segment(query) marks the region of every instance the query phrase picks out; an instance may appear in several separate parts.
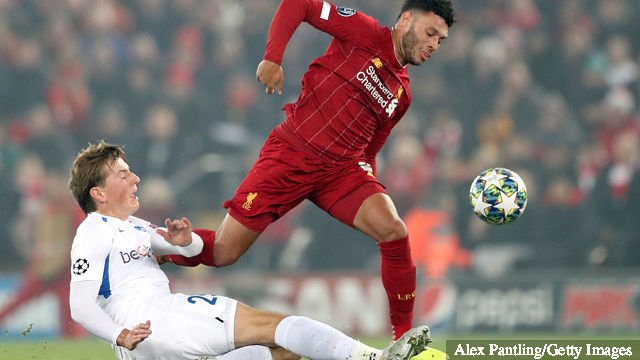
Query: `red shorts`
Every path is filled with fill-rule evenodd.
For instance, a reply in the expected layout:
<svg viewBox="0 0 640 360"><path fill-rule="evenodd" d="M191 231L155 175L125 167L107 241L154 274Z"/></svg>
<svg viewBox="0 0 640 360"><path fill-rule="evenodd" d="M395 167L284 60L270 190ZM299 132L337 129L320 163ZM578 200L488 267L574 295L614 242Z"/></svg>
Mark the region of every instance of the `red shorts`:
<svg viewBox="0 0 640 360"><path fill-rule="evenodd" d="M385 192L384 188L360 161L365 159L355 159L352 163L337 165L331 164L315 156L299 150L292 145L280 139L273 132L267 139L256 162L238 188L233 198L224 203L224 207L229 209L229 214L252 231L261 232L270 224L278 219L305 199L308 199L337 219L352 227L355 216L363 201L375 193Z"/></svg>

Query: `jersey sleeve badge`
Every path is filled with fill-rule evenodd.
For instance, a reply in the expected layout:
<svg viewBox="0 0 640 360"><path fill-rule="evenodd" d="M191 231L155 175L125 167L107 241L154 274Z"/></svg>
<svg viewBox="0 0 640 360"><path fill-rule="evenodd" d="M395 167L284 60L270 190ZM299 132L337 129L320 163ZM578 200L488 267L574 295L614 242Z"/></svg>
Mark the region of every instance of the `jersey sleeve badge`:
<svg viewBox="0 0 640 360"><path fill-rule="evenodd" d="M87 272L89 268L89 263L87 259L81 258L75 261L73 265L72 270L75 275L81 275Z"/></svg>
<svg viewBox="0 0 640 360"><path fill-rule="evenodd" d="M344 17L348 17L352 16L356 14L356 10L355 9L341 6L337 6L336 9L339 15Z"/></svg>

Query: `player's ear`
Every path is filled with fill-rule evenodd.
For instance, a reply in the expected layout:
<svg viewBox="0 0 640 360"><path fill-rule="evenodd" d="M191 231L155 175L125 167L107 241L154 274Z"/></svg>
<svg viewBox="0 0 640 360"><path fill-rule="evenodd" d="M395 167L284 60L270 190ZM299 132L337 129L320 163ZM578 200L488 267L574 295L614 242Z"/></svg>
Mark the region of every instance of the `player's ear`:
<svg viewBox="0 0 640 360"><path fill-rule="evenodd" d="M402 30L408 29L413 15L412 15L411 11L403 11L398 18L396 25L396 28L398 28Z"/></svg>
<svg viewBox="0 0 640 360"><path fill-rule="evenodd" d="M97 187L92 187L89 191L89 193L91 197L94 201L99 203L104 202L105 198L104 192L103 192L101 188L96 186Z"/></svg>

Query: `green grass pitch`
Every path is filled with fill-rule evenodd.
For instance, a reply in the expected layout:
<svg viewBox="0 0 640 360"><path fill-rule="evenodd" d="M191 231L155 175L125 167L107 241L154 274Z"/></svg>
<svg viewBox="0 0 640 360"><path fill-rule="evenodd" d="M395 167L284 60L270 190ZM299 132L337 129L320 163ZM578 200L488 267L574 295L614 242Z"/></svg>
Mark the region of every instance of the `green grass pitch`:
<svg viewBox="0 0 640 360"><path fill-rule="evenodd" d="M115 356L113 351L107 343L98 339L92 338L88 340L66 340L61 339L33 340L8 341L0 340L0 359L15 360L101 360L114 360Z"/></svg>
<svg viewBox="0 0 640 360"><path fill-rule="evenodd" d="M0 359L15 360L114 360L115 356L109 345L105 342L95 338L91 338L84 340L51 339L47 340L31 340L27 339L16 341L9 341L0 339ZM444 351L446 339L462 339L507 340L530 339L572 339L576 340L583 339L598 339L603 340L608 339L629 340L636 339L629 335L617 336L610 334L589 334L585 335L575 334L537 334L502 335L498 334L484 335L480 334L468 335L441 335L441 338L437 338L431 346ZM378 348L384 348L388 343L389 339L360 339L361 341Z"/></svg>
<svg viewBox="0 0 640 360"><path fill-rule="evenodd" d="M66 340L61 339L39 340L32 340L8 341L0 340L0 359L15 360L115 360L115 356L110 346L106 342L93 338L86 340ZM380 347L386 346L387 341L380 339L360 339L373 346Z"/></svg>

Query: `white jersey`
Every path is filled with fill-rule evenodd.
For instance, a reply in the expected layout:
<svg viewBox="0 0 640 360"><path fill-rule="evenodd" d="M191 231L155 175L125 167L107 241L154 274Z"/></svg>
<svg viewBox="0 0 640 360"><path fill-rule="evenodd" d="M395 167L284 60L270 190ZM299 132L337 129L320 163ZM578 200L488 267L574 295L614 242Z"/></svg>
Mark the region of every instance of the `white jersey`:
<svg viewBox="0 0 640 360"><path fill-rule="evenodd" d="M213 295L201 295L191 296L170 293L168 278L160 268L155 256L178 252L175 246L169 244L155 231L155 227L148 222L132 216L125 221L94 212L88 215L78 228L71 250L72 270L71 283L72 295L70 300L72 312L80 313L82 308L88 307L86 301L94 301L106 315L84 312L76 320L95 334L112 343L123 328L129 328L151 319L152 334L131 352L123 348L117 350L118 358L129 359L195 359L200 356L224 353L234 349L233 337L234 321L236 304L235 300ZM74 294L74 289L82 289L83 282L100 283L98 294L86 294L80 290ZM84 304L76 297L84 297Z"/></svg>
<svg viewBox="0 0 640 360"><path fill-rule="evenodd" d="M151 248L151 235L156 233L150 223L134 217L129 217L128 221L123 221L117 218L105 216L94 212L88 215L79 227L71 248L72 266L72 275L71 282L91 280L101 281L98 303L118 324L123 320L120 316L129 312L136 303L135 299L143 299L158 295L165 295L170 293L168 279L160 268Z"/></svg>

